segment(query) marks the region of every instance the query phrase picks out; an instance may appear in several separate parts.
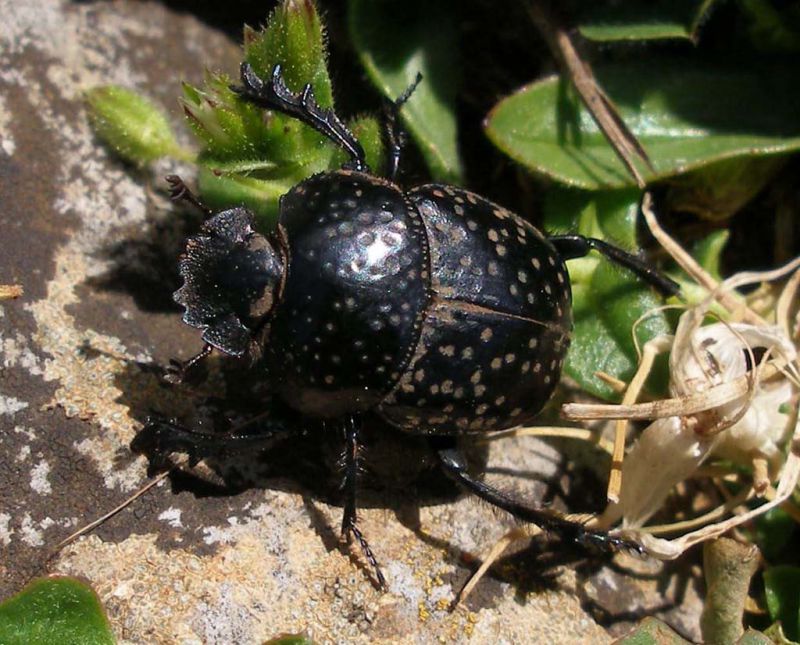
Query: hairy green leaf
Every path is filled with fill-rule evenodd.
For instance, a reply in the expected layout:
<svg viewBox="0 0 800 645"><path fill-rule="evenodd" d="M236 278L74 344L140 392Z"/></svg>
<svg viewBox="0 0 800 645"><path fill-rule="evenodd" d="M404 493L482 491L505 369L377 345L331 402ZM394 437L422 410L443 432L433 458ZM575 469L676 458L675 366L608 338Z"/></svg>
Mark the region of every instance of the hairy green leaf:
<svg viewBox="0 0 800 645"><path fill-rule="evenodd" d="M97 135L123 158L138 165L144 165L162 156L171 156L185 159L192 156L180 148L175 139L166 116L153 102L131 90L117 86L101 86L89 90L86 94L88 112L92 126Z"/></svg>

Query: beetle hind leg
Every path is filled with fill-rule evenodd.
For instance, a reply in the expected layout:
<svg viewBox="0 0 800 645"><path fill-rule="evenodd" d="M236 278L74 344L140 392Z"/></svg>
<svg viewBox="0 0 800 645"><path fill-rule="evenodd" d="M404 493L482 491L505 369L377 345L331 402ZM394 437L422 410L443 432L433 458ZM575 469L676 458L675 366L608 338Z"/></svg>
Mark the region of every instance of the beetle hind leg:
<svg viewBox="0 0 800 645"><path fill-rule="evenodd" d="M596 530L592 530L580 522L571 520L552 510L526 504L514 499L505 493L475 478L468 472L466 459L462 451L456 447L453 437L436 437L431 440L444 472L463 488L494 506L506 511L520 520L534 524L566 541L574 543L594 551L611 553L623 550L638 553L643 553L643 547L637 543Z"/></svg>
<svg viewBox="0 0 800 645"><path fill-rule="evenodd" d="M575 234L548 237L549 241L554 245L564 260L573 259L586 256L592 250L596 250L613 262L632 271L641 279L657 289L665 296L674 296L680 294L680 285L661 273L638 257L602 240Z"/></svg>

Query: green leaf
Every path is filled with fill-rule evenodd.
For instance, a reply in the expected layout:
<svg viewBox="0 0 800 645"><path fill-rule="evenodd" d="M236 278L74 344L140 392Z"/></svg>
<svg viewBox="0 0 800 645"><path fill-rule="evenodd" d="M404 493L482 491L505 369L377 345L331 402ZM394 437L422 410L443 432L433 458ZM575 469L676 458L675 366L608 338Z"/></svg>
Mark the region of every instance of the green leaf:
<svg viewBox="0 0 800 645"><path fill-rule="evenodd" d="M741 10L749 20L749 26L750 39L756 51L786 53L795 53L800 51L800 6L796 3L774 3L769 0L739 0L738 5Z"/></svg>
<svg viewBox="0 0 800 645"><path fill-rule="evenodd" d="M800 638L800 567L784 565L769 568L764 573L764 578L767 606L771 618L776 621L780 621L787 638L796 641Z"/></svg>
<svg viewBox="0 0 800 645"><path fill-rule="evenodd" d="M597 66L594 71L601 85L619 109L621 116L645 148L656 170L641 169L648 181L667 178L731 158L775 155L800 149L800 93L794 68L769 66L759 61L735 68L708 65L695 59L680 60L676 57L668 61L624 62ZM494 107L487 120L487 134L498 147L531 170L566 184L596 190L634 185L633 180L566 81L551 77L526 86Z"/></svg>
<svg viewBox="0 0 800 645"><path fill-rule="evenodd" d="M239 100L231 89L232 79L224 75L206 73L204 89L196 88L188 84L183 83L183 96L180 101L189 124L195 134L204 144L207 155L220 160L235 160L266 158L272 152L269 145L272 133L263 118L263 111L251 104Z"/></svg>
<svg viewBox="0 0 800 645"><path fill-rule="evenodd" d="M613 264L595 252L588 256L567 262L573 294L574 335L565 365L565 372L589 392L604 399L615 400L620 397L611 387L594 375L599 370L623 380L630 380L639 362L632 337L633 324L645 314L664 303L649 286L643 284L634 274ZM550 232L573 232L606 240L632 252L636 250L636 222L639 198L638 190L626 190L592 193L572 189L554 188L548 192L545 203L545 227ZM638 325L636 335L640 345L661 334L672 333L666 318L661 312L650 316ZM657 382L649 384L651 389L660 391L666 388L666 375L662 371Z"/></svg>
<svg viewBox="0 0 800 645"><path fill-rule="evenodd" d="M730 236L730 232L726 230L720 230L711 233L695 244L691 254L698 263L717 281L721 283L720 265L721 255Z"/></svg>
<svg viewBox="0 0 800 645"><path fill-rule="evenodd" d="M85 95L91 124L96 134L123 158L138 165L144 165L160 157L169 156L185 159L192 156L180 148L175 139L168 120L161 110L149 100L133 91L119 86L101 86L89 90Z"/></svg>
<svg viewBox="0 0 800 645"><path fill-rule="evenodd" d="M267 231L275 224L279 198L296 184L313 174L340 167L346 160L345 153L320 133L298 120L276 111L266 111L240 99L230 88L233 81L223 75L207 75L203 89L185 85L182 102L192 128L206 146L200 157L199 192L211 208L223 208L243 204L255 212L260 229ZM274 65L281 64L283 78L291 91L300 92L308 82L312 85L316 102L323 108L333 107L332 87L327 69L323 26L312 0L283 0L271 14L265 27L261 32L245 27L244 58L262 78L269 79ZM379 129L376 120L364 118L352 123L356 136L362 137L368 161L382 158Z"/></svg>
<svg viewBox="0 0 800 645"><path fill-rule="evenodd" d="M736 213L752 199L773 179L786 163L787 155L762 157L737 157L712 163L695 171L670 179L665 208L670 211L689 212L705 219L718 221L726 219Z"/></svg>
<svg viewBox="0 0 800 645"><path fill-rule="evenodd" d="M393 100L402 95L420 72L424 76L422 81L401 111L403 122L420 148L434 179L458 184L463 174L457 147L457 132L455 112L455 101L459 78L456 12L448 2L426 2L422 0L349 0L349 24L352 41L371 80L386 97Z"/></svg>
<svg viewBox="0 0 800 645"><path fill-rule="evenodd" d="M265 645L315 645L314 641L304 634L284 634L271 639L263 644Z"/></svg>
<svg viewBox="0 0 800 645"><path fill-rule="evenodd" d="M265 119L264 110L238 98L230 88L233 80L223 75L207 75L204 89L185 86L182 103L194 131L206 143L206 156L216 160L259 159L281 164L317 167L320 159L330 160L335 145L312 128L284 114L270 111ZM284 0L271 14L265 28L259 32L245 28L244 58L264 80L269 78L276 63L281 65L283 78L291 92L300 92L308 82L312 85L315 99L322 108L333 106L331 82L327 70L323 28L312 0Z"/></svg>
<svg viewBox="0 0 800 645"><path fill-rule="evenodd" d="M384 148L382 140L382 126L375 117L365 116L357 118L350 122L349 128L364 148L366 161L369 168L380 171L385 164L385 159ZM340 161L344 162L345 158Z"/></svg>
<svg viewBox="0 0 800 645"><path fill-rule="evenodd" d="M792 517L780 508L774 508L758 518L755 523L755 540L767 561L773 561L780 556L783 551L789 544L792 539L796 524Z"/></svg>
<svg viewBox="0 0 800 645"><path fill-rule="evenodd" d="M36 579L19 593L0 604L0 642L4 645L50 645L56 643L60 645L113 645L115 641L103 609L94 591L80 580L67 577L51 577Z"/></svg>
<svg viewBox="0 0 800 645"><path fill-rule="evenodd" d="M696 40L698 30L716 0L665 0L650 2L633 2L629 0L623 3L606 3L588 4L588 10L579 19L579 32L587 39L602 42L679 39Z"/></svg>
<svg viewBox="0 0 800 645"><path fill-rule="evenodd" d="M260 178L254 174L216 172L206 166L201 166L198 175L198 188L206 204L213 210L244 206L250 209L256 216L258 229L263 232L267 232L273 228L277 222L279 198L299 182L292 176L270 179Z"/></svg>
<svg viewBox="0 0 800 645"><path fill-rule="evenodd" d="M618 645L684 645L689 643L672 630L667 624L653 617L648 617L643 619L635 629L615 642Z"/></svg>
<svg viewBox="0 0 800 645"><path fill-rule="evenodd" d="M721 256L730 234L728 230L720 230L711 233L694 244L690 250L692 257L714 278L721 282L720 267ZM670 261L668 275L679 284L683 301L691 306L705 301L708 296L708 290L698 284L673 262ZM710 306L710 313L724 320L730 317L730 312L713 302ZM680 313L674 310L666 313L670 320L677 322Z"/></svg>

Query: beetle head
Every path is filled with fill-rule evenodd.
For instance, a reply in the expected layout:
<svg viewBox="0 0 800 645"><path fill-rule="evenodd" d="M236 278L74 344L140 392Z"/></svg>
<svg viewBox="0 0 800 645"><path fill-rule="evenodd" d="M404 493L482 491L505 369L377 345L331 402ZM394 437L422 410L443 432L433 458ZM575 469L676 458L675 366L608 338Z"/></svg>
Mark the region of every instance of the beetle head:
<svg viewBox="0 0 800 645"><path fill-rule="evenodd" d="M230 355L242 356L250 349L254 334L271 313L284 269L282 257L266 237L255 231L251 212L244 208L235 208L218 213L204 223L199 234L189 238L179 268L185 284L173 294L175 301L185 307L184 322L194 327L202 329L205 342Z"/></svg>

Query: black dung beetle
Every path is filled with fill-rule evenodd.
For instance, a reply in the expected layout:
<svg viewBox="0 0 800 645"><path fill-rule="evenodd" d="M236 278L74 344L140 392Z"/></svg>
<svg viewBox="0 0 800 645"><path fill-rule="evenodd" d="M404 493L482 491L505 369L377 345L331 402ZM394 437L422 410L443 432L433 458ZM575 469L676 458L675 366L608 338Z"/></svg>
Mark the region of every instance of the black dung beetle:
<svg viewBox="0 0 800 645"><path fill-rule="evenodd" d="M252 214L243 206L211 214L197 235L190 238L179 265L184 283L174 297L185 309L184 322L203 331L204 351L183 366L184 372L215 348L231 356L258 359L280 399L307 418L339 419L344 427L344 514L342 534L356 537L382 586L385 580L356 522L356 484L359 468L359 415L370 411L401 431L427 435L444 471L466 489L494 505L568 539L606 550L638 546L567 520L552 511L523 504L471 476L455 440L460 435L498 430L527 423L544 407L559 379L572 328L571 291L565 261L595 249L668 294L678 287L633 256L601 241L576 235L548 237L520 217L478 195L450 185L428 184L407 191L367 170L361 145L332 111L318 108L309 85L297 96L286 88L279 65L265 82L245 62L241 70L242 87L234 88L243 100L293 116L321 132L345 150L351 159L342 170L317 174L297 185L281 198L277 231L265 236L255 230ZM210 436L161 420L151 420L133 444L135 450L157 456L180 450L199 458L274 437L275 433ZM400 144L389 119L391 176L396 171ZM178 178L172 177L173 195L200 204ZM394 103L394 114L408 97L413 87Z"/></svg>

